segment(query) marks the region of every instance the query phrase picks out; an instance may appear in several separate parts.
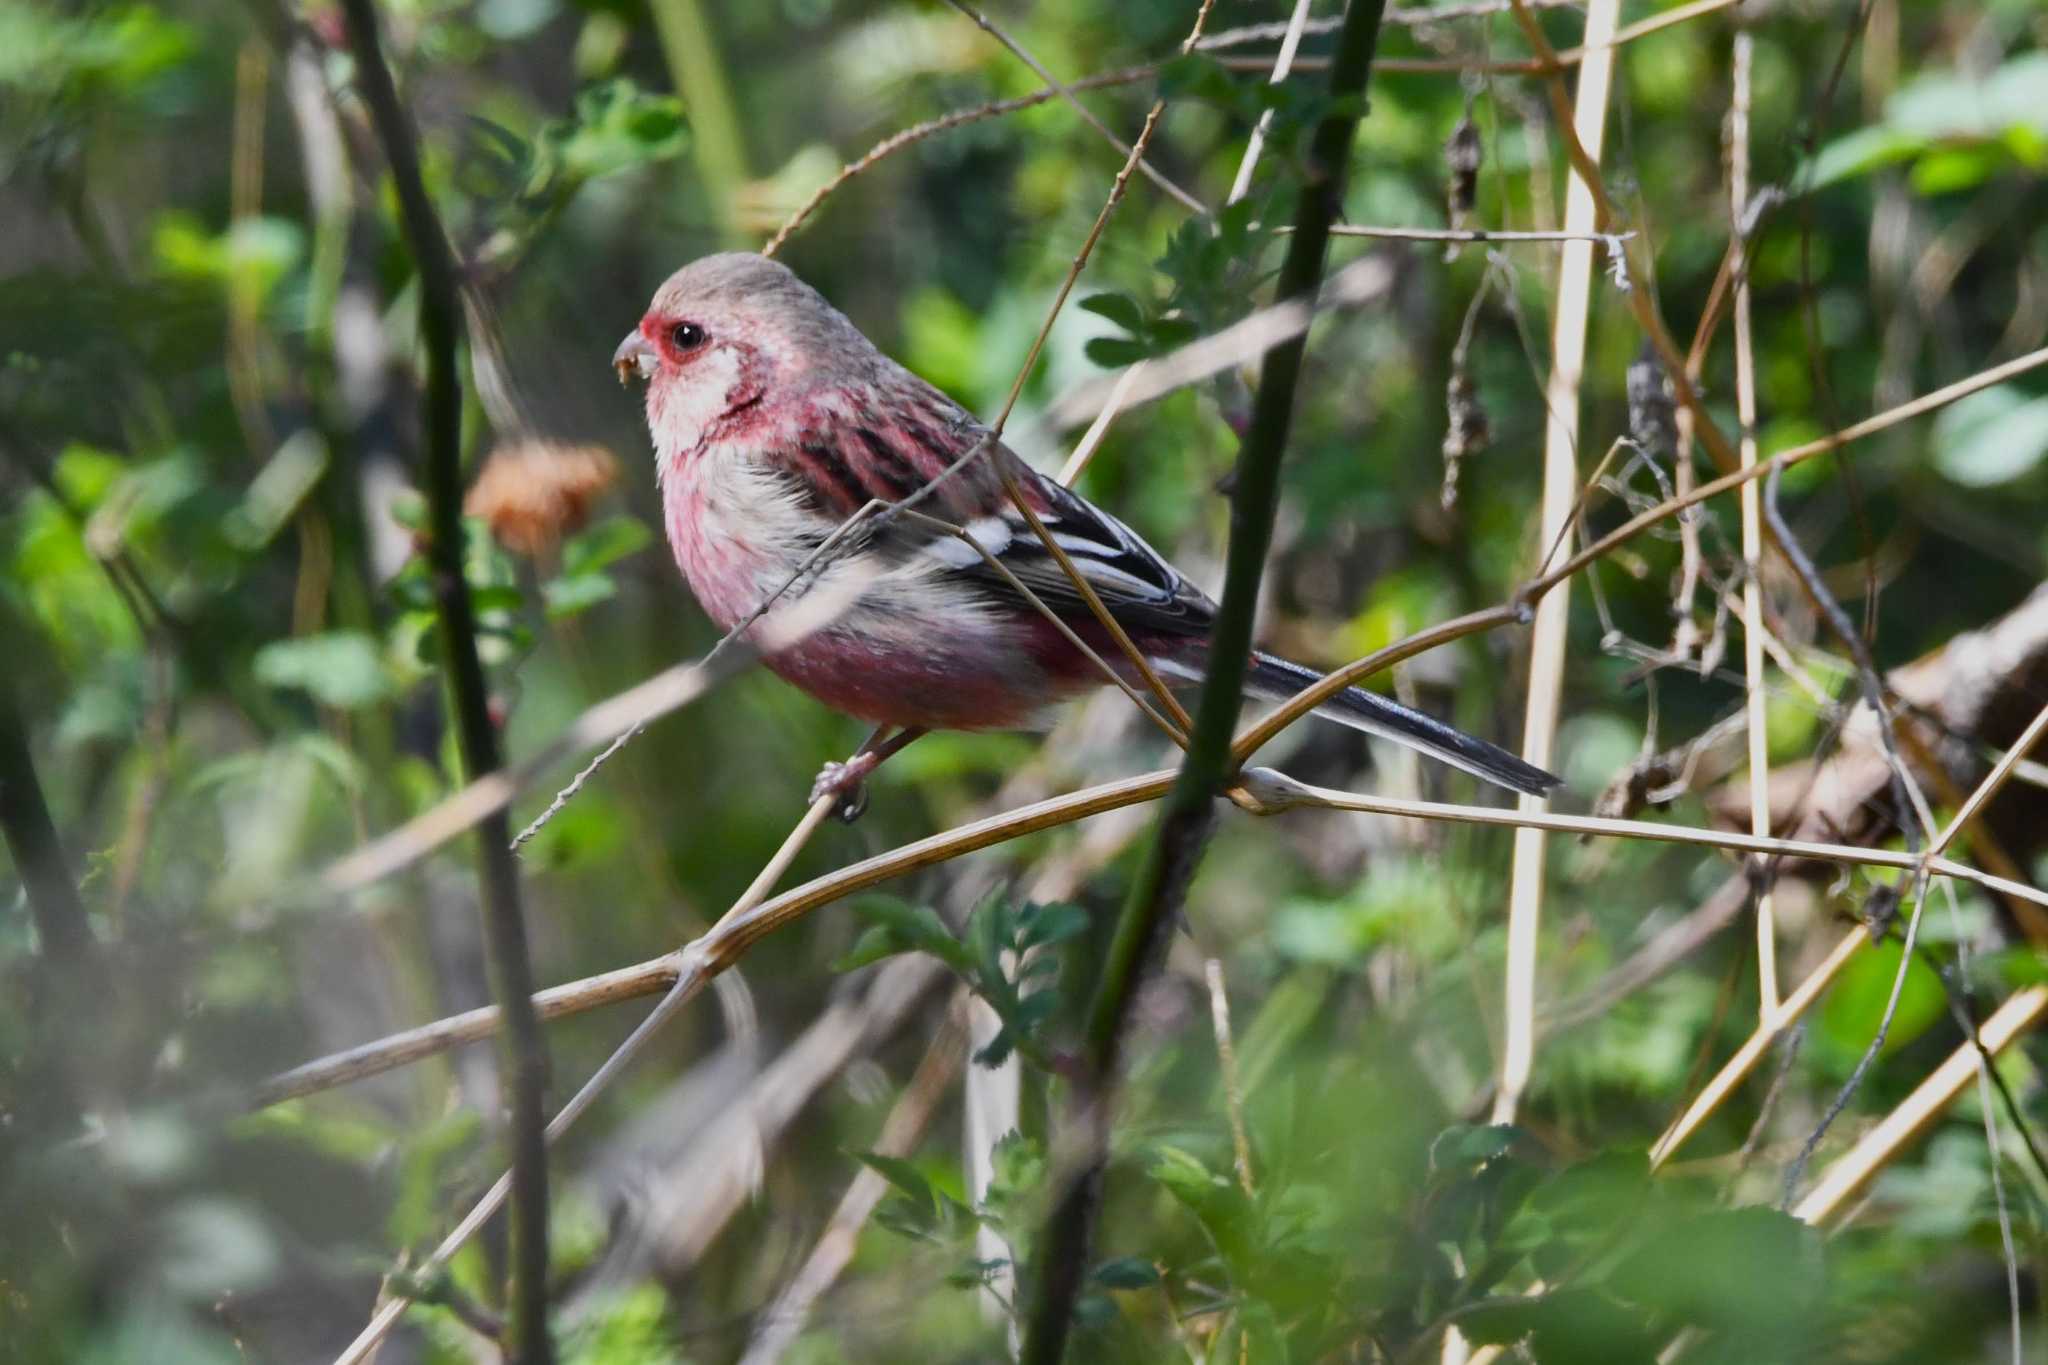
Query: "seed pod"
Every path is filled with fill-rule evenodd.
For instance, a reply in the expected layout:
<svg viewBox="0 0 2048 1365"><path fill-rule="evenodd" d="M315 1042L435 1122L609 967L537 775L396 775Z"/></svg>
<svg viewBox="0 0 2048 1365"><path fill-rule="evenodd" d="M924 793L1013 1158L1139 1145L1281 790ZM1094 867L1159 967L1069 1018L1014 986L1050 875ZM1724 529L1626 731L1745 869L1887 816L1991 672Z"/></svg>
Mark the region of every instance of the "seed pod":
<svg viewBox="0 0 2048 1365"><path fill-rule="evenodd" d="M514 552L532 557L554 546L586 522L592 502L617 480L618 461L603 447L565 444L529 438L512 441L493 450L465 500L464 511L485 521L495 539Z"/></svg>
<svg viewBox="0 0 2048 1365"><path fill-rule="evenodd" d="M1461 227L1476 205L1479 171L1482 164L1482 145L1479 133L1468 111L1454 128L1444 146L1447 175L1447 196L1450 220L1453 227Z"/></svg>

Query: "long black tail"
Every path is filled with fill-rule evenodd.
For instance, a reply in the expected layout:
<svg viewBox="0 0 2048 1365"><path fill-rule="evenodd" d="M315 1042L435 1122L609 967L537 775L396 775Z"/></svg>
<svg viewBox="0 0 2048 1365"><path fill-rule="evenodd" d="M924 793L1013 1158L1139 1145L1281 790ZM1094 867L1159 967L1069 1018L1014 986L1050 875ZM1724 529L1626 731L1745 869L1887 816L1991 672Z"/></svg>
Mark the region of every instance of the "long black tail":
<svg viewBox="0 0 2048 1365"><path fill-rule="evenodd" d="M1346 725L1396 741L1508 789L1535 796L1546 795L1561 779L1490 743L1471 736L1440 721L1377 694L1353 687L1344 689L1319 708L1317 714ZM1246 683L1246 694L1268 700L1285 699L1321 678L1317 670L1258 652Z"/></svg>

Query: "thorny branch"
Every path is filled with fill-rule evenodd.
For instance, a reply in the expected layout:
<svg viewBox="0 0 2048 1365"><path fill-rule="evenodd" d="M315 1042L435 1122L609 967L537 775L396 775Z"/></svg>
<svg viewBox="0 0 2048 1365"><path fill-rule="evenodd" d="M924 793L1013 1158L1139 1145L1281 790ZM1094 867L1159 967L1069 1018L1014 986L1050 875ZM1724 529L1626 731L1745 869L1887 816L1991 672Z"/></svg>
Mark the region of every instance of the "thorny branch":
<svg viewBox="0 0 2048 1365"><path fill-rule="evenodd" d="M1231 736L1239 711L1252 642L1253 619L1278 504L1279 470L1287 443L1306 339L1298 335L1266 353L1236 471L1225 586L1210 638L1209 662L1187 751L1117 925L1088 1018L1083 1066L1074 1097L1082 1147L1070 1168L1055 1174L1055 1203L1036 1245L1030 1307L1021 1359L1029 1365L1054 1365L1063 1358L1108 1154L1108 1109L1131 1004L1163 929L1178 911L1213 828L1213 804L1232 768ZM1349 110L1325 116L1313 134L1276 295L1280 300L1312 299L1322 275L1330 228L1337 215L1359 114ZM1348 6L1329 82L1330 98L1339 103L1364 91L1379 31L1381 0L1355 0Z"/></svg>

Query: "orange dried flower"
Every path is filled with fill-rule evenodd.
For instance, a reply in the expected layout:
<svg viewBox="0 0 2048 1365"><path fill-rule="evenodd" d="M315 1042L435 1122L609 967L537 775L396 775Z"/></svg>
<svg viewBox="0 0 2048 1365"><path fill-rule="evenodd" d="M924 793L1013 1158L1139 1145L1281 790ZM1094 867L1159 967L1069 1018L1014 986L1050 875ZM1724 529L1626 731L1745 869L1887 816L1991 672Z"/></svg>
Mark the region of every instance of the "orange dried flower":
<svg viewBox="0 0 2048 1365"><path fill-rule="evenodd" d="M550 549L587 521L591 504L618 479L617 459L603 447L526 438L494 448L465 499L465 513L484 520L494 537L510 551L532 557Z"/></svg>

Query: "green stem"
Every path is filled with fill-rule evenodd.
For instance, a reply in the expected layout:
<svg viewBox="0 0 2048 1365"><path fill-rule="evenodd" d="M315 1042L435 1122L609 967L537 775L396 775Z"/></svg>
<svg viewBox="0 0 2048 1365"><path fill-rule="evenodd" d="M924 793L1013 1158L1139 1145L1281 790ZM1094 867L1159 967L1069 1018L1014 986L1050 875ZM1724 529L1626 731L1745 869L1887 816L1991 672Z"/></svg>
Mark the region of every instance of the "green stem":
<svg viewBox="0 0 2048 1365"><path fill-rule="evenodd" d="M1053 1365L1062 1359L1075 1300L1080 1292L1108 1149L1109 1102L1131 1004L1160 940L1182 906L1214 825L1214 803L1232 772L1231 746L1253 645L1254 616L1278 502L1280 468L1289 433L1306 340L1303 333L1273 348L1265 358L1236 472L1225 587L1211 638L1208 663L1187 751L1116 927L1088 1019L1078 1100L1084 1151L1062 1190L1035 1251L1036 1284L1022 1359L1025 1365ZM1275 298L1311 296L1321 280L1330 228L1340 211L1346 171L1358 119L1354 98L1364 93L1385 0L1355 0L1347 9L1331 68L1329 93L1336 106L1313 134Z"/></svg>
<svg viewBox="0 0 2048 1365"><path fill-rule="evenodd" d="M714 217L728 245L744 245L733 218L736 193L748 180L746 149L734 103L712 31L698 0L652 0L651 11L659 41L673 82L688 114L693 147L712 205Z"/></svg>
<svg viewBox="0 0 2048 1365"><path fill-rule="evenodd" d="M421 176L416 139L379 46L373 0L343 0L349 39L358 67L358 84L391 169L405 236L420 278L420 333L427 360L423 413L430 534L428 552L442 638L449 693L467 778L472 781L500 767L496 730L490 718L486 683L477 650L475 613L463 569L461 426L463 395L456 359L462 326L455 262ZM532 1001L533 981L506 816L501 810L478 824L483 919L492 989L506 1026L500 1050L510 1103L511 1213L514 1268L508 1360L524 1365L546 1365L554 1359L546 1319L547 1219L548 1209L544 1113L545 1047Z"/></svg>

